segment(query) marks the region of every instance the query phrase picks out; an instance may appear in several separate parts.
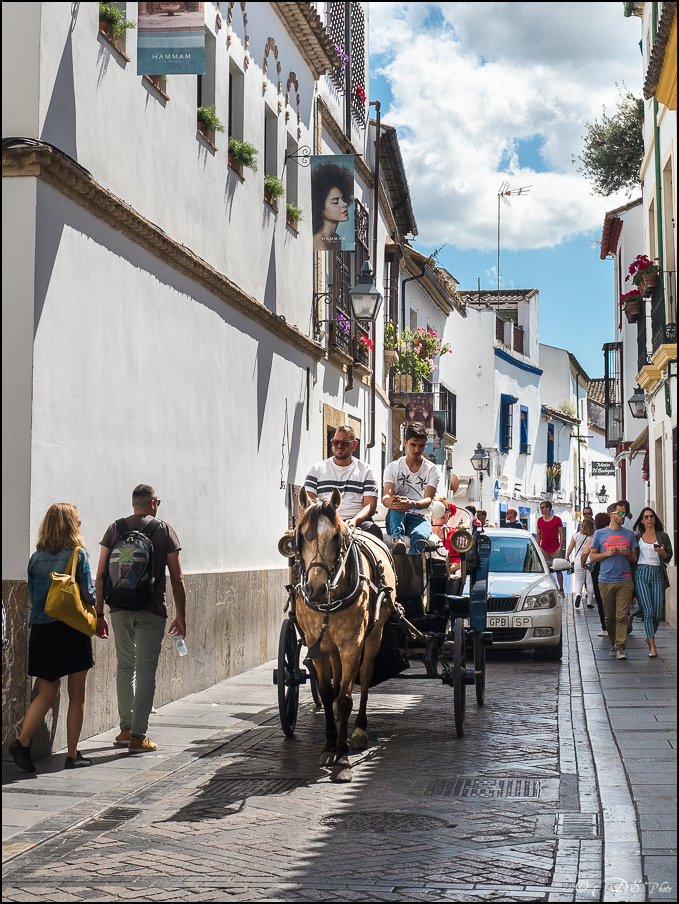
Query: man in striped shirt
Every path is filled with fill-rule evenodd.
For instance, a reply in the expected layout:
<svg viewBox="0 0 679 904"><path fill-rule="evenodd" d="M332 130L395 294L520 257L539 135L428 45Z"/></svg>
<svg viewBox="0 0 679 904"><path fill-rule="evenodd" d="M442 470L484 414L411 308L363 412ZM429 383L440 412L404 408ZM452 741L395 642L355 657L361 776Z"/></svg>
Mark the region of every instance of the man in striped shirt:
<svg viewBox="0 0 679 904"><path fill-rule="evenodd" d="M312 466L305 480L305 487L312 502L318 496L329 498L335 488L341 492L342 500L338 512L339 517L349 526L356 527L369 532L381 540L383 539L381 529L371 521L376 510L378 495L378 486L373 468L353 456L357 444L354 429L347 425L343 425L337 429L332 442L334 456Z"/></svg>

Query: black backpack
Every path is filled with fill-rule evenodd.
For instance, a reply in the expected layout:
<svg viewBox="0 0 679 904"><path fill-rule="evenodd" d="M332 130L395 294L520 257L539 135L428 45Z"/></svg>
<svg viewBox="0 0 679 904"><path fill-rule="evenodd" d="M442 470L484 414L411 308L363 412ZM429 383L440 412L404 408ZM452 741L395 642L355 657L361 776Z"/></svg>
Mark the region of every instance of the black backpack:
<svg viewBox="0 0 679 904"><path fill-rule="evenodd" d="M151 601L154 585L154 549L150 538L161 522L155 518L140 530L130 530L124 518L115 522L115 528L119 535L108 554L104 575L104 599L108 605L118 609L135 610L144 610Z"/></svg>

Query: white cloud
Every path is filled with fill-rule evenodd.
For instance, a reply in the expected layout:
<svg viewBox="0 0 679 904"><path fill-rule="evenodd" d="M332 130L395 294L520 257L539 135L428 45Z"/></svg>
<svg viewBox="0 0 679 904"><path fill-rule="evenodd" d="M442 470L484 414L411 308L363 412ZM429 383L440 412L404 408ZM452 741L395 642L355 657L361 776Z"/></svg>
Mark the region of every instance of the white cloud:
<svg viewBox="0 0 679 904"><path fill-rule="evenodd" d="M622 196L603 199L590 195L590 183L577 173L570 157L580 153L586 123L600 118L603 106L612 111L619 97L615 82L639 92L641 79L638 20L623 18L621 3L383 3L370 3L370 35L372 62L390 82L394 104L382 113L384 121L397 127L422 244L431 245L446 241L458 247L488 250L496 243L498 189L505 178L513 186L532 185L530 195L512 202L511 210L502 209L502 247L513 250L553 246L578 233L600 226L604 212L627 200ZM539 165L534 169L522 159L521 141L541 145Z"/></svg>

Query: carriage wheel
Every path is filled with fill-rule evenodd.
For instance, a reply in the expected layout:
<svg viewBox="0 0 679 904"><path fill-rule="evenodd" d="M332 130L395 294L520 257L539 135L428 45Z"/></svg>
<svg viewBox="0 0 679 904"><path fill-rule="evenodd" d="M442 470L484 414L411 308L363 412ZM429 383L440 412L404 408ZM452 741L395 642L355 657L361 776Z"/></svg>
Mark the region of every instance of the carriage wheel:
<svg viewBox="0 0 679 904"><path fill-rule="evenodd" d="M464 733L465 707L466 701L466 644L464 622L462 618L456 618L454 627L453 681L455 726L458 737L462 737Z"/></svg>
<svg viewBox="0 0 679 904"><path fill-rule="evenodd" d="M475 681L477 703L479 707L483 706L485 701L485 679L486 657L486 648L483 641L483 631L474 631L474 659Z"/></svg>
<svg viewBox="0 0 679 904"><path fill-rule="evenodd" d="M282 729L286 736L292 736L296 725L299 700L299 664L301 641L298 641L296 629L290 620L286 620L282 626L280 635L277 672L276 679L278 694L279 713Z"/></svg>

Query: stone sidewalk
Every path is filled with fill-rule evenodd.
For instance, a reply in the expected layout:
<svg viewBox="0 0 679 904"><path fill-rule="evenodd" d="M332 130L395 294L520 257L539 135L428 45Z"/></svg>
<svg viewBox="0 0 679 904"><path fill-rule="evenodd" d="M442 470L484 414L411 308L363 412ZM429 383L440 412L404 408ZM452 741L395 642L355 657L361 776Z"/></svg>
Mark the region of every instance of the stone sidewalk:
<svg viewBox="0 0 679 904"><path fill-rule="evenodd" d="M635 877L625 872L624 862L640 848L643 874L648 890L648 900L668 900L677 896L677 714L677 654L676 631L665 623L661 624L657 640L658 659L649 659L642 620L634 618L634 631L628 636L627 661L619 661L609 655L610 646L607 638L596 636L601 627L596 609L573 610L588 731L599 773L599 789L604 817L604 843L607 869L612 873L619 869L621 892L632 890ZM623 781L628 786L633 810L620 809L616 788ZM635 821L637 830L630 831Z"/></svg>
<svg viewBox="0 0 679 904"><path fill-rule="evenodd" d="M414 710L408 703L412 682L389 682L373 704L375 748L361 757L352 787L317 784L317 739L323 715L314 713L308 688L301 688L300 722L294 743L284 741L279 728L270 663L165 706L152 716L149 734L159 745L157 753L134 755L112 746L116 728L85 741L79 747L96 762L94 768L65 773L62 753L40 760L35 775L3 763L3 856L9 900L55 900L51 876L63 875L59 900L93 900L90 880L79 878L74 856L90 838L89 850L107 852L97 866L97 900L104 890L106 873L114 880L102 900L120 900L122 875L138 875L140 901L155 897L142 889L153 884L160 899L205 897L206 874L215 885L213 900L223 900L226 886L243 900L339 900L316 893L320 879L309 867L303 881L279 885L277 894L263 874L256 894L258 871L277 851L256 827L260 820L290 853L274 870L288 881L310 828L321 822L333 835L333 846L357 843L364 825L342 835L340 820L365 816L351 801L369 779L388 824L395 833L415 799L425 833L394 835L403 852L410 841L422 872L421 881L399 882L397 893L377 862L370 900L429 900L437 885L442 900L674 900L676 895L676 632L662 624L658 640L659 659L650 660L638 620L629 641L627 662L608 658L608 640L596 636L599 627L596 610L574 610L569 600L564 606L565 654L561 667L501 653L489 658L488 706L477 711L472 693L467 702L469 730L457 748L448 723L451 691L431 682ZM522 803L499 800L451 810L459 825L448 841L439 840L430 825L445 812L417 781L444 783L451 772L488 777L505 773L537 776L542 800ZM205 861L204 873L191 885L191 858L197 849L217 851L228 823L243 863L238 893L231 873L224 879L225 860ZM137 812L125 838L134 840L139 819L154 827L138 834L138 853L116 855L115 830ZM368 848L364 865L356 874L339 871L345 888L357 887L351 899L368 900L359 875L368 868ZM407 747L414 748L416 731L421 739L409 765L403 757ZM156 847L152 864L146 854L150 839ZM397 759L387 765L393 744ZM13 896L9 885L25 889ZM392 784L399 773L402 790ZM136 899L128 884L127 900ZM33 874L30 884L17 880Z"/></svg>

